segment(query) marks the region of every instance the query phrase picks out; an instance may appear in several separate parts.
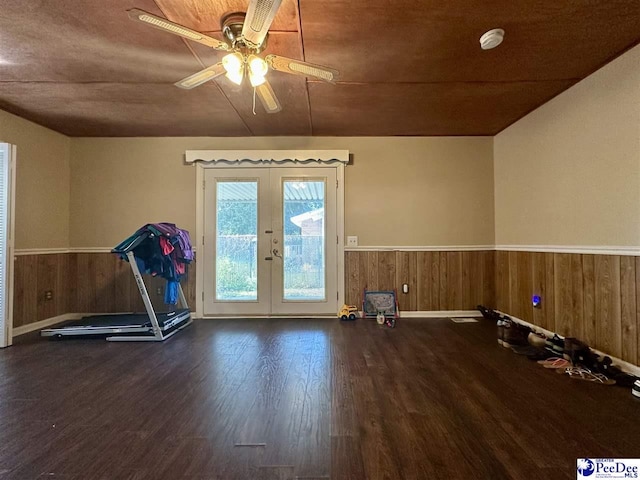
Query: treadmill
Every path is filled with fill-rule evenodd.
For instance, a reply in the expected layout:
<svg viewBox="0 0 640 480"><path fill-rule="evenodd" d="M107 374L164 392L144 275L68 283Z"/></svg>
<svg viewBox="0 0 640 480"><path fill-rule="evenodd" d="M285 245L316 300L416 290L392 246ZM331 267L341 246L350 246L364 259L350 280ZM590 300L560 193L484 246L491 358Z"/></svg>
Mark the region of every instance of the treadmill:
<svg viewBox="0 0 640 480"><path fill-rule="evenodd" d="M106 336L106 340L122 342L131 341L150 341L161 342L172 336L192 323L191 315L181 285L178 283L178 292L179 308L174 311L166 313L156 313L154 309L133 252L133 246L130 245L126 255L132 270L147 313L131 313L87 316L77 321L54 328L43 329L40 336L59 338L67 337L98 336ZM119 252L114 249L114 253L126 253Z"/></svg>

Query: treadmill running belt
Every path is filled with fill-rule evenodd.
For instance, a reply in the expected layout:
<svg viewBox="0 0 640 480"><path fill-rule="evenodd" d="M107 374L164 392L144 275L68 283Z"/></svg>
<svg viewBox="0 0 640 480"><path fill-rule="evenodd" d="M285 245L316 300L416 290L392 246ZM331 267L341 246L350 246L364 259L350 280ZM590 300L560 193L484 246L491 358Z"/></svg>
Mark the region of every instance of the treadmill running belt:
<svg viewBox="0 0 640 480"><path fill-rule="evenodd" d="M152 325L147 314L117 314L115 315L104 315L88 316L81 319L64 325L63 328L71 327L94 326L108 327L137 326L144 327Z"/></svg>
<svg viewBox="0 0 640 480"><path fill-rule="evenodd" d="M68 323L58 327L47 329L41 331L41 336L68 336L89 335L147 333L153 334L152 323L146 313L133 314L117 314L88 316L76 321ZM190 311L186 309L179 309L175 311L156 314L159 326L163 332L171 330L191 320Z"/></svg>

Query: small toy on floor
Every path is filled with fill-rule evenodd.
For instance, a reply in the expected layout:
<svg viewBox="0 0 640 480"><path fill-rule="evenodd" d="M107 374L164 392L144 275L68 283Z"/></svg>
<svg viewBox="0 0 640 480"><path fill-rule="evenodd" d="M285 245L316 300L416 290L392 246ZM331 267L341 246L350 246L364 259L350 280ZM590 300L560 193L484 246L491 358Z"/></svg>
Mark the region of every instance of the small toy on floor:
<svg viewBox="0 0 640 480"><path fill-rule="evenodd" d="M351 305L344 304L337 315L342 321L352 320L351 321L355 320L358 316L359 312L358 311L358 307Z"/></svg>

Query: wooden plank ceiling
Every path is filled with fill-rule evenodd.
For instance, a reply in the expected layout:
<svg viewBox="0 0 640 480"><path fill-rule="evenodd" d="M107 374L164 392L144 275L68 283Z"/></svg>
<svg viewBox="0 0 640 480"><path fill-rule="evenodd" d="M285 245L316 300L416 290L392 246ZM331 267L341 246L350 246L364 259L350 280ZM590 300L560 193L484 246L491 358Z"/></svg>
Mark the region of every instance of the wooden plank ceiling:
<svg viewBox="0 0 640 480"><path fill-rule="evenodd" d="M480 3L472 0L394 0L284 0L272 25L267 52L338 68L341 81L333 85L270 71L269 80L284 107L280 113L267 115L258 101L254 116L252 89L247 85L238 88L223 77L192 90L177 89L172 83L220 60L224 54L128 20L126 9L139 8L221 39L220 18L227 13L246 10L246 0L62 0L51 2L32 0L3 0L0 18L0 108L71 136L265 136L288 135L375 136L394 135L493 135L567 88L640 41L640 8L637 0L609 0L605 2L548 1L544 2L501 0ZM505 43L493 51L481 51L478 40L483 32L496 27L506 29Z"/></svg>

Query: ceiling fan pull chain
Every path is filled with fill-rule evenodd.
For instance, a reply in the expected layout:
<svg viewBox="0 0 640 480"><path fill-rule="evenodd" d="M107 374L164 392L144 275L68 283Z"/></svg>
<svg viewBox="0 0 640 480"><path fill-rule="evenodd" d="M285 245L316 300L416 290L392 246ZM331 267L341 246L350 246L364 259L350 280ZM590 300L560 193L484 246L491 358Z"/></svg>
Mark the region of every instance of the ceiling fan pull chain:
<svg viewBox="0 0 640 480"><path fill-rule="evenodd" d="M253 115L257 115L256 112L256 87L254 87L253 90Z"/></svg>

